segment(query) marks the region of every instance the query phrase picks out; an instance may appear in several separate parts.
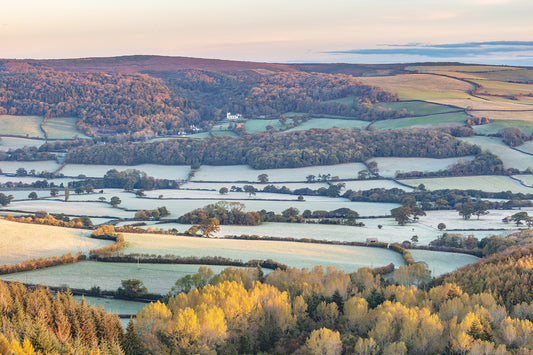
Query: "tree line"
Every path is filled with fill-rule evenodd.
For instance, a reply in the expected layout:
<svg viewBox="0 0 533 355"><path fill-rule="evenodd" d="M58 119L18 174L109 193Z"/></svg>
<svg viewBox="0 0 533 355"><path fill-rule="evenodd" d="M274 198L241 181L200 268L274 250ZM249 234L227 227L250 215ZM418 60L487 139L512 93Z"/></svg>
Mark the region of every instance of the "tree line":
<svg viewBox="0 0 533 355"><path fill-rule="evenodd" d="M354 129L331 128L331 129L315 129L278 134L260 133L235 138L227 137L214 137L200 140L184 139L150 143L120 143L74 148L66 155L66 163L133 165L147 163L170 165L186 165L197 166L201 164L214 165L225 165L246 164L256 169L275 168L291 168L318 165L328 165L352 162L361 162L373 157L420 157L443 158L475 155L480 152L480 148L472 144L460 141L449 134L433 130L416 129L377 131L362 131Z"/></svg>

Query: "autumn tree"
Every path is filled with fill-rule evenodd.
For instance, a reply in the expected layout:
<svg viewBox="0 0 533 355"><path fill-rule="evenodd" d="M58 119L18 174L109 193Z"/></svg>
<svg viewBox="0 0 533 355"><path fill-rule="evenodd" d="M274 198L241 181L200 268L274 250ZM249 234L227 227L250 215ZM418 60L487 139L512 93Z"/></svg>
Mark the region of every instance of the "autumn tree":
<svg viewBox="0 0 533 355"><path fill-rule="evenodd" d="M220 229L220 223L218 219L214 218L211 218L200 221L199 228L204 236L209 237L213 234L218 232Z"/></svg>

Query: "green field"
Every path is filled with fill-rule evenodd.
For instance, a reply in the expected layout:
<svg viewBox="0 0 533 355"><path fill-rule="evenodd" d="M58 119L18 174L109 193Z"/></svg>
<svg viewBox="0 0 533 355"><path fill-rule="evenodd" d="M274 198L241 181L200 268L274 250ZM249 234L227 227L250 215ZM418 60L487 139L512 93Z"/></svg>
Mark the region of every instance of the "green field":
<svg viewBox="0 0 533 355"><path fill-rule="evenodd" d="M464 124L468 117L464 112L456 112L454 113L446 113L420 117L411 117L396 119L376 121L373 125L378 129L393 129L417 127L444 127L462 125Z"/></svg>
<svg viewBox="0 0 533 355"><path fill-rule="evenodd" d="M452 253L424 250L411 249L410 251L415 262L423 262L427 264L428 268L431 272L433 277L437 277L445 273L451 272L462 266L472 263L478 260L479 258L468 254Z"/></svg>
<svg viewBox="0 0 533 355"><path fill-rule="evenodd" d="M314 128L325 129L337 127L338 128L364 128L368 126L371 122L365 121L345 119L321 118L313 118L293 128L287 130L287 132L305 130Z"/></svg>
<svg viewBox="0 0 533 355"><path fill-rule="evenodd" d="M464 156L466 157L446 158L441 159L431 158L412 158L392 157L374 158L370 161L375 161L379 170L379 175L390 178L394 178L397 172L409 172L413 171L426 172L435 172L441 170L445 170L454 164L461 162L472 160L474 156Z"/></svg>
<svg viewBox="0 0 533 355"><path fill-rule="evenodd" d="M56 118L51 118L47 119L43 127L48 139L65 139L84 138L88 138L87 136L78 130L76 126L77 118L73 117L58 117Z"/></svg>
<svg viewBox="0 0 533 355"><path fill-rule="evenodd" d="M45 143L45 140L13 137L0 137L0 151L7 151L11 149L14 150L26 147L38 147Z"/></svg>
<svg viewBox="0 0 533 355"><path fill-rule="evenodd" d="M533 193L533 188L528 188L522 185L518 182L506 176L464 176L460 177L425 178L417 179L412 179L398 180L402 183L415 187L423 183L427 190L453 189L466 190L480 190L488 192L493 192L510 191L514 193Z"/></svg>
<svg viewBox="0 0 533 355"><path fill-rule="evenodd" d="M400 111L404 109L412 116L427 115L431 115L435 114L451 112L459 110L457 107L450 106L437 104L421 101L397 101L399 102L382 103L378 103L373 106Z"/></svg>
<svg viewBox="0 0 533 355"><path fill-rule="evenodd" d="M25 137L29 137L44 138L44 133L41 129L40 126L43 121L43 117L37 116L22 116L4 115L0 115L0 134L5 135L12 135Z"/></svg>
<svg viewBox="0 0 533 355"><path fill-rule="evenodd" d="M484 73L479 73L479 76L491 80L501 81L524 82L529 82L533 81L533 69L527 69L517 68L513 70L492 71Z"/></svg>
<svg viewBox="0 0 533 355"><path fill-rule="evenodd" d="M267 131L267 126L272 126L276 130L283 130L289 125L293 123L292 119L287 120L286 124L282 124L279 120L275 119L252 119L245 122L245 128L246 132L251 134L259 132L263 132Z"/></svg>
<svg viewBox="0 0 533 355"><path fill-rule="evenodd" d="M481 86L480 93L489 93L493 95L515 95L522 94L527 95L533 93L533 86L528 84L513 83L502 81L478 80L474 80L477 84Z"/></svg>
<svg viewBox="0 0 533 355"><path fill-rule="evenodd" d="M515 168L521 171L525 170L529 167L533 167L533 156L521 152L510 148L502 142L501 138L493 137L474 136L474 137L461 138L462 140L470 142L480 146L484 150L488 150L499 157L503 161L505 169L511 168Z"/></svg>
<svg viewBox="0 0 533 355"><path fill-rule="evenodd" d="M529 135L533 134L533 122L524 121L516 120L492 120L489 124L474 126L472 127L476 135L484 135L497 134L501 129L509 127L516 127L520 128L523 133ZM533 111L531 115L533 118Z"/></svg>
<svg viewBox="0 0 533 355"><path fill-rule="evenodd" d="M300 268L304 267L311 268L315 265L334 266L340 269L352 272L361 267L375 267L387 265L391 262L398 266L404 265L403 257L399 254L388 249L321 244L279 241L239 240L175 236L151 234L131 234L125 233L126 247L121 251L125 254L132 253L144 253L160 255L167 254L185 256L219 256L246 261L254 259L271 259L291 266Z"/></svg>
<svg viewBox="0 0 533 355"><path fill-rule="evenodd" d="M71 288L78 288L89 289L97 285L103 290L115 291L121 284L121 280L136 278L142 280L149 292L164 294L168 293L178 278L196 273L201 265L157 264L106 263L85 261L38 270L0 276L2 280L11 281L19 280L26 283L39 284L58 287L67 286ZM215 273L220 273L226 266L210 266Z"/></svg>

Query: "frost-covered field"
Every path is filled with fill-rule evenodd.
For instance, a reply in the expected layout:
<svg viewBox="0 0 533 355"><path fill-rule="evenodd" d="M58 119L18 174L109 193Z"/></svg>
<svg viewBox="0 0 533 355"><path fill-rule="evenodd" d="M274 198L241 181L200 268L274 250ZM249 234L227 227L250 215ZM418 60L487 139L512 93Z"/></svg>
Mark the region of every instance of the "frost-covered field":
<svg viewBox="0 0 533 355"><path fill-rule="evenodd" d="M392 180L378 179L380 180L365 180L343 181L345 184L345 190L361 191L368 190L376 188L380 188L389 189L396 188L401 189L405 191L411 191L414 189L399 184Z"/></svg>
<svg viewBox="0 0 533 355"><path fill-rule="evenodd" d="M144 253L161 255L170 254L185 256L219 256L246 261L254 259L270 259L299 268L304 267L311 268L315 265L333 266L350 272L364 266L373 267L383 266L392 262L398 266L405 265L401 255L390 250L379 248L357 247L293 242L271 241L248 241L211 238L203 238L161 235L139 234L125 234L126 246L121 252L126 253Z"/></svg>
<svg viewBox="0 0 533 355"><path fill-rule="evenodd" d="M377 162L378 171L381 176L394 178L397 172L409 172L413 171L426 172L432 172L446 169L456 163L466 161L472 160L474 156L464 156L466 157L447 158L443 159L425 158L404 158L392 157L374 158L370 160Z"/></svg>
<svg viewBox="0 0 533 355"><path fill-rule="evenodd" d="M469 190L467 189L480 190L488 192L493 192L510 191L514 193L533 193L533 188L529 188L522 185L518 182L506 176L496 176L486 175L484 176L471 176L453 177L431 178L412 179L398 180L402 183L415 187L423 183L427 190L452 189Z"/></svg>
<svg viewBox="0 0 533 355"><path fill-rule="evenodd" d="M529 186L532 186L533 188L533 175L527 175L523 174L525 175L514 175L513 177L520 180L523 183Z"/></svg>
<svg viewBox="0 0 533 355"><path fill-rule="evenodd" d="M115 196L119 197L123 203L131 200L131 203L136 203L138 199L135 194L131 192L127 192L121 189L102 189L103 193L99 193L100 190L87 194L75 194L74 191L70 191L69 197L69 201L90 202L101 202L100 198L104 198L103 202L110 202L111 198Z"/></svg>
<svg viewBox="0 0 533 355"><path fill-rule="evenodd" d="M72 176L76 177L80 175L84 175L88 177L103 177L107 171L114 169L118 171L122 171L130 169L135 169L146 172L150 176L161 179L178 180L185 180L190 170L190 166L174 166L168 165L142 164L133 166L119 165L95 165L73 164L67 164L59 171L66 176Z"/></svg>
<svg viewBox="0 0 533 355"><path fill-rule="evenodd" d="M89 238L90 231L49 226L11 222L0 219L0 264L15 264L27 259L54 256L59 256L70 252L74 254L79 251L85 252L111 244L111 242Z"/></svg>
<svg viewBox="0 0 533 355"><path fill-rule="evenodd" d="M335 127L340 128L363 128L368 126L370 122L365 121L346 119L322 118L313 118L293 128L287 130L287 132L303 130L311 129L313 128L326 129Z"/></svg>
<svg viewBox="0 0 533 355"><path fill-rule="evenodd" d="M0 161L0 168L3 173L8 173L12 174L16 173L16 169L23 168L29 173L31 170L35 170L36 173L40 173L44 171L53 172L57 170L60 166L56 161L50 160L45 161Z"/></svg>
<svg viewBox="0 0 533 355"><path fill-rule="evenodd" d="M434 278L443 274L451 272L463 266L477 261L479 258L472 255L459 253L453 253L433 251L412 249L410 251L415 262L425 262Z"/></svg>
<svg viewBox="0 0 533 355"><path fill-rule="evenodd" d="M16 150L17 149L27 147L31 147L35 146L36 147L40 146L46 142L43 140L23 138L13 137L0 137L0 151L6 151L10 149Z"/></svg>
<svg viewBox="0 0 533 355"><path fill-rule="evenodd" d="M523 144L515 148L527 153L532 154L533 154L533 141L528 141Z"/></svg>
<svg viewBox="0 0 533 355"><path fill-rule="evenodd" d="M324 197L319 200L291 201L273 201L254 199L253 197L249 199L237 200L245 205L245 210L250 211L259 211L263 209L280 213L290 207L296 208L301 212L307 209L312 210L324 210L331 211L340 208L349 208L356 211L362 216L381 216L390 214L390 210L399 206L398 204L388 203L354 202L341 198L326 200ZM225 199L221 198L216 200L174 200L142 199L128 200L123 202L120 206L125 208L134 210L141 209L153 209L164 205L171 213L173 219L195 209L224 200Z"/></svg>
<svg viewBox="0 0 533 355"><path fill-rule="evenodd" d="M38 198L49 197L50 197L50 190L48 189L40 190L42 189L33 189L29 188L31 189L17 190L0 190L0 193L2 193L6 195L12 195L14 200L22 200L29 199L28 195L32 192L34 192L37 194Z"/></svg>
<svg viewBox="0 0 533 355"><path fill-rule="evenodd" d="M160 190L146 191L145 196L152 198L159 198L162 194L163 198L184 199L211 199L215 200L226 199L234 200L236 199L245 200L252 198L255 200L282 200L297 201L299 195L289 194L284 194L260 192L256 192L256 195L251 196L246 192L229 192L223 195L216 191L190 190L185 190L182 189L178 190ZM321 196L304 196L305 200L310 201L335 201L335 199ZM262 186L256 186L256 188L262 188Z"/></svg>
<svg viewBox="0 0 533 355"><path fill-rule="evenodd" d="M15 135L27 137L31 137L44 138L44 132L41 130L40 125L43 120L43 116L29 116L7 115L0 115L0 133L8 135Z"/></svg>
<svg viewBox="0 0 533 355"><path fill-rule="evenodd" d="M40 284L57 287L64 286L68 286L72 288L80 288L89 289L94 286L98 286L103 290L117 290L121 285L121 280L132 278L141 279L150 292L164 294L170 291L176 280L184 276L196 273L201 265L152 264L111 263L93 262L80 262L75 264L62 265L50 268L0 276L4 280L17 280L27 283ZM210 266L215 273L221 272L226 266Z"/></svg>
<svg viewBox="0 0 533 355"><path fill-rule="evenodd" d="M96 307L103 307L107 313L118 314L134 315L143 308L149 304L147 303L139 302L123 300L106 298L99 297L83 296L83 297L87 303ZM73 296L73 298L81 302L82 296ZM128 318L125 323L129 322Z"/></svg>
<svg viewBox="0 0 533 355"><path fill-rule="evenodd" d="M256 182L250 183L243 183L221 182L187 182L187 183L180 185L180 189L207 189L212 190L219 191L220 188L225 187L229 189L233 186L239 187L241 188L245 185L250 185L254 186L257 190L261 190L269 185L273 185L278 188L280 188L284 186L293 191L294 190L304 188L308 188L314 190L316 190L323 187L326 188L329 186L327 183L271 183L261 184ZM150 196L157 197L158 195L154 194L150 194ZM146 193L147 195L152 192L148 191ZM157 190L162 192L165 190Z"/></svg>
<svg viewBox="0 0 533 355"><path fill-rule="evenodd" d="M84 134L77 129L76 124L79 118L73 117L55 117L47 119L43 126L43 128L47 135L48 139L72 139L77 137L80 138L90 138Z"/></svg>
<svg viewBox="0 0 533 355"><path fill-rule="evenodd" d="M325 175L330 174L330 177L337 176L341 179L353 179L357 177L359 171L367 169L365 165L361 163L348 163L346 164L341 164L325 166L317 166L298 168L274 169L265 169L257 170L245 165L221 166L213 166L203 165L195 174L191 181L198 181L231 182L233 181L258 182L258 175L263 174L267 174L270 181L277 182L303 182L307 181L306 177L313 174L318 180L318 175Z"/></svg>
<svg viewBox="0 0 533 355"><path fill-rule="evenodd" d="M0 183L5 183L9 182L16 183L30 184L39 181L46 180L49 184L53 184L56 186L60 186L62 183L65 187L70 181L78 181L78 179L67 178L47 179L36 177L25 176L25 177L10 176L0 175Z"/></svg>
<svg viewBox="0 0 533 355"><path fill-rule="evenodd" d="M12 210L30 212L45 211L49 213L62 213L73 216L91 216L106 217L104 216L123 218L132 218L135 213L113 208L109 205L104 203L88 202L82 202L74 201L66 202L58 200L48 200L14 201L1 209L6 210Z"/></svg>
<svg viewBox="0 0 533 355"><path fill-rule="evenodd" d="M516 224L512 223L507 223L501 222L503 218L510 216L519 211L516 210L489 210L488 214L481 216L477 220L477 216L473 216L468 220L464 220L460 214L456 211L446 210L442 210L438 211L427 211L425 216L420 218L420 223L436 229L439 223L444 223L448 229L473 230L476 229L495 229L516 230ZM500 231L494 231L493 234L498 234L503 233ZM527 211L527 208L524 208L520 211Z"/></svg>
<svg viewBox="0 0 533 355"><path fill-rule="evenodd" d="M533 156L521 152L510 148L502 142L501 138L493 137L489 137L473 136L475 137L460 138L460 139L479 145L484 150L488 150L499 157L503 161L505 169L511 168L515 168L521 171L525 170L529 167L533 167Z"/></svg>

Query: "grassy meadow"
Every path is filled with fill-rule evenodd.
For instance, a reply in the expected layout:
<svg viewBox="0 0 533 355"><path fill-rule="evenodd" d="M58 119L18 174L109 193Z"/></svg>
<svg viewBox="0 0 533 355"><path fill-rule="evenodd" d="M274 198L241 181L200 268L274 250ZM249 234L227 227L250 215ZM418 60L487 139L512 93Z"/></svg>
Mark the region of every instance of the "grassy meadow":
<svg viewBox="0 0 533 355"><path fill-rule="evenodd" d="M48 139L64 139L85 138L89 138L77 129L76 124L79 118L71 117L57 117L47 119L43 126L45 132Z"/></svg>
<svg viewBox="0 0 533 355"><path fill-rule="evenodd" d="M455 189L464 190L472 189L473 190L481 190L489 192L493 192L510 191L514 193L533 193L533 188L529 188L522 185L518 182L506 176L488 175L486 176L468 176L450 177L428 178L407 179L399 180L400 182L413 187L423 184L427 190Z"/></svg>
<svg viewBox="0 0 533 355"><path fill-rule="evenodd" d="M44 133L41 129L40 126L43 121L43 117L39 116L22 116L4 115L0 115L0 131L2 135L11 135L25 137L41 138L45 138Z"/></svg>

